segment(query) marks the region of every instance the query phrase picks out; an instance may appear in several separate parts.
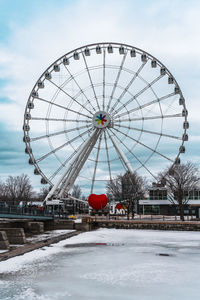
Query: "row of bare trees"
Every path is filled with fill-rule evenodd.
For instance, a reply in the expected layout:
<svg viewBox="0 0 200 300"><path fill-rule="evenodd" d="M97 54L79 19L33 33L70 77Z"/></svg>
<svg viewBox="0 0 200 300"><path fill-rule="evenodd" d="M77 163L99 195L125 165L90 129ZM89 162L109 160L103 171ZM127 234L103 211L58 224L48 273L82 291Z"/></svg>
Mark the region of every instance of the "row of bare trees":
<svg viewBox="0 0 200 300"><path fill-rule="evenodd" d="M172 204L176 205L180 212L180 216L181 220L184 220L184 209L188 202L189 198L188 191L196 189L200 189L200 177L199 170L196 165L190 162L185 163L187 164L175 165L168 168L158 175L157 180L159 186L163 186L167 188L168 198ZM147 189L147 181L136 173L137 172L131 173L127 172L123 175L119 175L113 180L107 184L107 194L109 198L115 201L118 201L126 205L127 209L127 217L131 213L133 219L135 210L139 199L143 199L145 196L145 192Z"/></svg>
<svg viewBox="0 0 200 300"><path fill-rule="evenodd" d="M49 191L49 187L45 187L41 188L39 193L34 191L29 177L25 174L20 174L22 175L14 176L8 176L8 178L4 181L6 182L0 181L0 201L9 203L11 205L18 205L20 201L24 201L25 202L34 200L38 200L43 201L48 193ZM82 193L81 189L79 185L74 185L72 191L72 196L79 199L80 198L85 199L84 195L82 195Z"/></svg>
<svg viewBox="0 0 200 300"><path fill-rule="evenodd" d="M32 187L29 177L25 174L21 174L23 175L15 176L9 176L6 180L5 182L0 182L0 200L3 201L9 202L9 203L14 205L17 204L21 201L27 201L31 199L35 194Z"/></svg>
<svg viewBox="0 0 200 300"><path fill-rule="evenodd" d="M200 189L200 178L199 169L192 162L187 162L186 164L176 165L167 169L158 175L158 183L160 183L167 188L168 198L172 204L176 205L180 212L181 219L184 220L184 208L189 199L187 191L196 189ZM138 200L143 199L147 190L147 183L146 179L138 175L136 172L132 173L127 172L123 175L119 175L107 184L107 195L109 199L120 202L126 205L127 211L127 215L131 214L133 218ZM34 191L29 178L25 173L18 176L9 176L4 183L0 181L0 201L9 202L10 204L17 205L21 201L39 200L43 200L49 191L48 187L42 188L39 193L34 192ZM71 195L77 198L85 199L79 186L80 185L74 185Z"/></svg>
<svg viewBox="0 0 200 300"><path fill-rule="evenodd" d="M187 164L176 165L159 174L158 179L161 183L166 186L168 193L168 198L172 204L177 205L180 212L180 217L183 222L184 219L184 208L187 203L188 203L189 199L188 191L194 190L196 189L200 189L200 177L199 170L196 165L190 162L185 163Z"/></svg>

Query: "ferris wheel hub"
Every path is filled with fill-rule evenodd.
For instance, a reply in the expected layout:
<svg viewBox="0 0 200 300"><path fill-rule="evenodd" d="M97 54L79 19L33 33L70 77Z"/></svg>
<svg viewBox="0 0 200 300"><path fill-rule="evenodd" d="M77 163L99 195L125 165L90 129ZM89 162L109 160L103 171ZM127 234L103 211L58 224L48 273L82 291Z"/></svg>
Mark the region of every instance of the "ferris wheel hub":
<svg viewBox="0 0 200 300"><path fill-rule="evenodd" d="M107 112L103 111L99 111L95 113L93 117L93 123L94 127L96 127L100 129L104 128L108 126L109 126L111 120L109 114Z"/></svg>

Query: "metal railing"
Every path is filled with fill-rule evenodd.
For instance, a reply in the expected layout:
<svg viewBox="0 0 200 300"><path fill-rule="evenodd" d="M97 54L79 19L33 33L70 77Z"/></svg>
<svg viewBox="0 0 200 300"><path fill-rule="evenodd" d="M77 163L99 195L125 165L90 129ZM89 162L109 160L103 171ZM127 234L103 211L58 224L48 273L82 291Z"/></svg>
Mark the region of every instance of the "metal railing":
<svg viewBox="0 0 200 300"><path fill-rule="evenodd" d="M0 205L0 215L20 215L25 216L23 215L32 216L38 216L49 217L53 217L54 215L54 213L53 212L49 212L46 210L45 209L41 210L40 208L34 207L21 207L12 205L6 206L4 206Z"/></svg>

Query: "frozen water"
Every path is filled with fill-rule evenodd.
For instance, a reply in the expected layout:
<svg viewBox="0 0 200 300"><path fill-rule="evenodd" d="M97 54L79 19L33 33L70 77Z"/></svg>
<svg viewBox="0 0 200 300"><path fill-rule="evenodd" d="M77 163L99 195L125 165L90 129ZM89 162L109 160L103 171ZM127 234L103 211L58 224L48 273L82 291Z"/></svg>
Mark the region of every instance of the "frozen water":
<svg viewBox="0 0 200 300"><path fill-rule="evenodd" d="M11 299L20 300L24 299L31 300L62 300L66 299L109 300L178 300L199 299L200 289L199 285L200 271L199 265L200 259L200 233L193 232L156 231L128 230L100 229L96 231L83 233L70 239L58 243L9 260L0 263L0 300L7 300ZM107 243L107 246L99 245L90 248L91 243ZM85 247L73 247L73 244L81 244ZM67 247L64 245L72 245Z"/></svg>

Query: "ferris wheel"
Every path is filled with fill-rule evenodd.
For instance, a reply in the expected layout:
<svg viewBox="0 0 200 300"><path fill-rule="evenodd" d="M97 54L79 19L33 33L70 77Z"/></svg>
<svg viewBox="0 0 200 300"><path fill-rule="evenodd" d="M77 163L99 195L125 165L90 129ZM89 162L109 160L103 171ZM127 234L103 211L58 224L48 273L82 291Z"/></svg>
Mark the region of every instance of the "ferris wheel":
<svg viewBox="0 0 200 300"><path fill-rule="evenodd" d="M51 64L40 77L31 91L26 107L24 117L24 141L26 145L25 151L29 156L29 164L34 165L34 174L41 176L41 183L51 185L50 197L55 194L60 197L69 192L75 182L80 185L84 193L101 193L105 191L106 183L120 173L137 171L143 175L152 178L167 165L180 164L180 154L185 152L184 142L188 140L187 130L189 126L187 119L188 114L182 92L175 78L165 66L156 58L147 52L135 47L120 43L105 43L87 45L76 49L64 55Z"/></svg>

